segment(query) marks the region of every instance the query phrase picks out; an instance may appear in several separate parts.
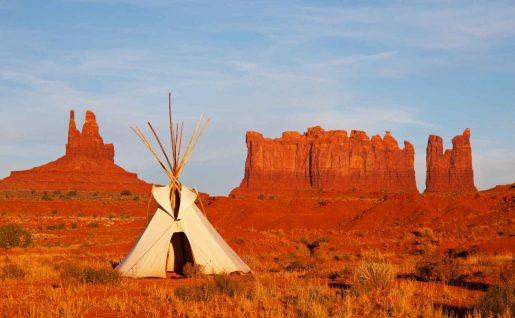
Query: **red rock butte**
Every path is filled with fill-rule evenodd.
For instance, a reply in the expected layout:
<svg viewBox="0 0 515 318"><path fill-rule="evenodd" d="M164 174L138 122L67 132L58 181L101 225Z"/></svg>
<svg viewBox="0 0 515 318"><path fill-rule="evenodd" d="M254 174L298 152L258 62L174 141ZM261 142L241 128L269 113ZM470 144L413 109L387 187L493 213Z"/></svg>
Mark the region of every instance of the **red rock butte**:
<svg viewBox="0 0 515 318"><path fill-rule="evenodd" d="M246 132L247 154L245 174L240 186L231 192L236 195L243 195L249 193L274 194L279 195L308 190L321 190L333 192L347 192L356 190L370 192L386 191L395 192L417 193L414 166L414 146L405 140L404 149L400 149L397 142L388 131L382 139L378 134L370 138L362 131L352 130L350 138L344 130L327 131L317 126L308 129L306 133L284 132L281 138L270 139L257 132Z"/></svg>
<svg viewBox="0 0 515 318"><path fill-rule="evenodd" d="M10 176L0 181L0 189L55 190L104 191L116 191L129 190L133 192L150 192L151 185L139 179L135 173L128 172L114 163L114 144L105 144L99 132L99 127L93 112L87 110L85 120L81 133L76 127L73 109L70 115L68 138L65 155L54 161L28 170L18 171L12 171Z"/></svg>
<svg viewBox="0 0 515 318"><path fill-rule="evenodd" d="M426 165L427 169L426 176L426 193L457 193L476 192L477 190L474 184L474 176L472 164L472 154L470 142L470 129L466 128L462 135L455 136L452 140L453 147L444 151L442 137L430 134L428 141L426 152Z"/></svg>

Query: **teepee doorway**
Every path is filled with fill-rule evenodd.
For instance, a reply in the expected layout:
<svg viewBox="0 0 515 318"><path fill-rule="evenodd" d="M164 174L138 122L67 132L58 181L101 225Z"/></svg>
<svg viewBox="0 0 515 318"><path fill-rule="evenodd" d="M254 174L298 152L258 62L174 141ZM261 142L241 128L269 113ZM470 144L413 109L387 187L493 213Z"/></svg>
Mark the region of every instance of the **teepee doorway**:
<svg viewBox="0 0 515 318"><path fill-rule="evenodd" d="M187 237L184 232L174 232L170 240L169 248L168 252L167 271L174 272L178 274L183 274L183 269L187 262L193 264L194 260L191 246L189 241Z"/></svg>

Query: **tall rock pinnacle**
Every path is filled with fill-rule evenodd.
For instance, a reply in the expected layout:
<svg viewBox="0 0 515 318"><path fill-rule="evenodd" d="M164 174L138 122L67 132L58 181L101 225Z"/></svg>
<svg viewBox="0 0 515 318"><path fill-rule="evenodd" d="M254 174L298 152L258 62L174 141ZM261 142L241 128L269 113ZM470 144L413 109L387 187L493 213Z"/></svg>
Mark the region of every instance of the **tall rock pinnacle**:
<svg viewBox="0 0 515 318"><path fill-rule="evenodd" d="M475 192L477 190L474 184L474 177L472 163L472 154L470 142L470 129L466 128L462 135L455 136L452 140L453 147L444 151L442 139L440 136L430 135L428 141L426 152L426 188L425 192L432 193L454 193Z"/></svg>
<svg viewBox="0 0 515 318"><path fill-rule="evenodd" d="M99 129L94 113L88 110L86 113L85 121L82 129L82 133L79 132L76 127L74 115L73 109L70 113L70 118L68 136L68 143L66 146L66 156L84 156L94 158L100 158L107 159L114 162L114 146L111 144L104 144L102 137L100 136Z"/></svg>

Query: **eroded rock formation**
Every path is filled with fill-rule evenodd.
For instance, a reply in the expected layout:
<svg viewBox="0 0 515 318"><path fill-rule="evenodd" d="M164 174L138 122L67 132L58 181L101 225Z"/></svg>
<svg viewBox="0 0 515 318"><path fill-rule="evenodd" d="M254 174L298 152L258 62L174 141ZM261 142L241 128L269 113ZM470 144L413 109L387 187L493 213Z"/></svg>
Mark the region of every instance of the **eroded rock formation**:
<svg viewBox="0 0 515 318"><path fill-rule="evenodd" d="M138 178L135 173L128 172L114 163L114 146L103 142L95 116L92 111L87 111L85 120L81 133L76 127L73 109L70 114L68 137L65 155L54 161L28 170L11 172L10 176L0 181L0 189L9 189L62 190L101 191L120 191L125 189L135 192L148 192L151 186Z"/></svg>
<svg viewBox="0 0 515 318"><path fill-rule="evenodd" d="M94 113L88 110L86 113L85 121L81 133L76 127L74 116L74 112L73 109L70 113L70 117L68 137L68 143L66 146L66 156L83 156L95 158L101 158L114 161L114 148L113 144L104 144L102 137L100 136L99 129Z"/></svg>
<svg viewBox="0 0 515 318"><path fill-rule="evenodd" d="M233 190L233 194L257 193L270 194L283 194L305 190L322 190L342 192L357 190L372 192L380 191L417 193L414 166L414 147L408 142L404 141L404 149L400 149L396 140L387 131L383 139L378 135L369 138L365 132L353 130L349 138L345 130L326 131L318 126L310 128L302 135L297 132L284 132L281 138L273 139L265 138L258 132L247 132L246 139L248 152L246 161L244 178L239 187Z"/></svg>
<svg viewBox="0 0 515 318"><path fill-rule="evenodd" d="M470 141L470 129L466 128L462 135L455 136L452 140L453 147L444 151L442 137L430 134L428 141L426 153L426 193L456 193L473 192L477 191L474 181L472 162L472 155Z"/></svg>

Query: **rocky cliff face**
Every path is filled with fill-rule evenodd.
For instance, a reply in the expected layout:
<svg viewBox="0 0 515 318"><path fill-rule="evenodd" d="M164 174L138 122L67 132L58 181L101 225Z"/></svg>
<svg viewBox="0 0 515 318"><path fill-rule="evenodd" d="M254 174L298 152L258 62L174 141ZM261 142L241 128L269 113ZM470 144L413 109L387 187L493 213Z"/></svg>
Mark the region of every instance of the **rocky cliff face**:
<svg viewBox="0 0 515 318"><path fill-rule="evenodd" d="M126 189L135 192L149 192L152 186L137 178L137 174L128 172L114 163L114 146L103 142L95 116L92 111L87 111L85 120L81 133L76 127L73 109L70 114L68 137L65 155L54 161L28 170L11 172L10 176L0 181L0 189L71 190L94 191L120 191Z"/></svg>
<svg viewBox="0 0 515 318"><path fill-rule="evenodd" d="M462 135L455 136L452 140L453 147L444 151L441 137L434 135L429 136L426 153L426 188L425 192L432 193L456 193L473 192L477 191L474 182L472 163L472 155L470 141L470 130L467 128Z"/></svg>
<svg viewBox="0 0 515 318"><path fill-rule="evenodd" d="M245 175L240 187L233 190L232 194L258 193L269 194L285 194L305 190L322 190L342 192L357 190L372 192L380 191L417 193L414 168L414 147L408 142L404 141L404 149L400 149L395 139L387 132L382 139L378 134L370 139L363 131L351 131L350 138L345 130L326 131L317 126L309 129L302 135L297 132L284 132L281 138L274 139L266 138L255 132L248 132L246 137L248 153L245 168Z"/></svg>

